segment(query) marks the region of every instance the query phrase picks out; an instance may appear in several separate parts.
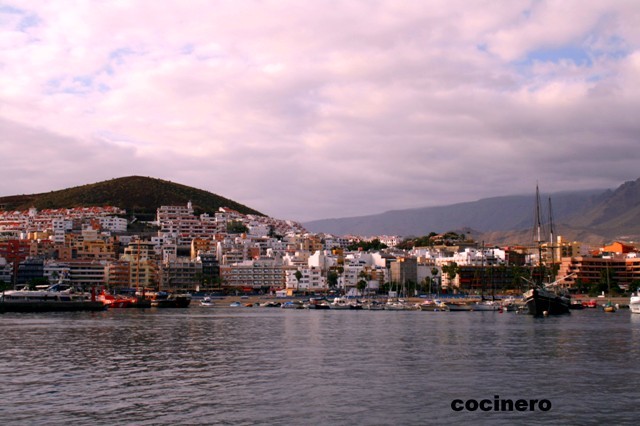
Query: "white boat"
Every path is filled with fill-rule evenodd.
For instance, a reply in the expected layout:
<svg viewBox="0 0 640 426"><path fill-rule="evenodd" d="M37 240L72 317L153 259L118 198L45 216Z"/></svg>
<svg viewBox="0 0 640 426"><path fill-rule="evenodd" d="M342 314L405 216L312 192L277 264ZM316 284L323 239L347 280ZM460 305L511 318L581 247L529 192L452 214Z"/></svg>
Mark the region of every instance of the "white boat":
<svg viewBox="0 0 640 426"><path fill-rule="evenodd" d="M379 302L376 300L369 300L362 303L362 308L366 310L384 310L384 304Z"/></svg>
<svg viewBox="0 0 640 426"><path fill-rule="evenodd" d="M212 300L209 296L205 296L200 302L200 306L206 307L210 307L214 306L214 304Z"/></svg>
<svg viewBox="0 0 640 426"><path fill-rule="evenodd" d="M400 299L397 300L389 299L384 306L385 311L386 310L408 310L412 309L404 300Z"/></svg>
<svg viewBox="0 0 640 426"><path fill-rule="evenodd" d="M636 294L631 296L629 304L630 312L636 314L640 314L640 288L636 293Z"/></svg>
<svg viewBox="0 0 640 426"><path fill-rule="evenodd" d="M96 300L95 296L90 293L83 292L70 285L58 283L50 286L42 290L13 290L5 291L0 298L0 312L38 312L61 311L92 310L102 310L106 309L106 305L102 302Z"/></svg>
<svg viewBox="0 0 640 426"><path fill-rule="evenodd" d="M332 301L329 305L331 309L343 310L347 309L351 309L351 305L347 299L346 298L336 297L333 302Z"/></svg>
<svg viewBox="0 0 640 426"><path fill-rule="evenodd" d="M505 299L503 299L501 304L504 311L517 311L518 307L518 305L516 299L512 296L509 297Z"/></svg>
<svg viewBox="0 0 640 426"><path fill-rule="evenodd" d="M471 310L474 311L498 311L502 309L502 307L500 303L496 301L488 300L485 300L471 304Z"/></svg>

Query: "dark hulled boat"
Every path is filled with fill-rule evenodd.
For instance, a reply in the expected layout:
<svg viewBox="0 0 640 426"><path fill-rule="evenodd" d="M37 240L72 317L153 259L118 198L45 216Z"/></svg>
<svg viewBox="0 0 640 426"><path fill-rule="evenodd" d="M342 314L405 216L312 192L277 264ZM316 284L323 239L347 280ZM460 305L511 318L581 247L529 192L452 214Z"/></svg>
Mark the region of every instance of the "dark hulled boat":
<svg viewBox="0 0 640 426"><path fill-rule="evenodd" d="M191 300L190 295L176 294L170 294L165 292L161 292L156 295L156 297L150 301L152 307L163 308L185 308L189 307Z"/></svg>
<svg viewBox="0 0 640 426"><path fill-rule="evenodd" d="M523 294L525 304L527 308L527 312L535 316L550 315L558 315L570 313L571 300L569 295L560 291L557 281L550 283L543 283L544 271L544 266L542 260L542 223L540 211L540 197L538 188L536 185L536 216L535 231L537 236L536 240L538 248L540 269L539 276L539 281ZM554 251L553 224L551 204L551 200L549 198L549 246L552 254L551 265L555 264L554 263L553 255Z"/></svg>
<svg viewBox="0 0 640 426"><path fill-rule="evenodd" d="M539 287L531 289L524 293L524 300L529 313L536 316L549 315L557 315L570 313L569 312L571 301L568 296L561 295L553 291Z"/></svg>

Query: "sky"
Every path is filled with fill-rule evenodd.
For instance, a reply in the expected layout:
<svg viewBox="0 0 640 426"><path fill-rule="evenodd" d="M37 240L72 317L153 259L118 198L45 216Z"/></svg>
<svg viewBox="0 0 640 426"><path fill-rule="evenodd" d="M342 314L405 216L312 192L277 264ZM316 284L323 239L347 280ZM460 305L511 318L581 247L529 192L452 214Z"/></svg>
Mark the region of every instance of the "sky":
<svg viewBox="0 0 640 426"><path fill-rule="evenodd" d="M39 193L134 175L154 177L206 190L246 205L272 217L299 221L376 214L391 210L445 205L496 196L534 193L536 183L547 193L569 190L612 188L640 177L640 8L638 0L564 0L560 1L480 0L348 0L240 0L86 1L0 0L0 196Z"/></svg>

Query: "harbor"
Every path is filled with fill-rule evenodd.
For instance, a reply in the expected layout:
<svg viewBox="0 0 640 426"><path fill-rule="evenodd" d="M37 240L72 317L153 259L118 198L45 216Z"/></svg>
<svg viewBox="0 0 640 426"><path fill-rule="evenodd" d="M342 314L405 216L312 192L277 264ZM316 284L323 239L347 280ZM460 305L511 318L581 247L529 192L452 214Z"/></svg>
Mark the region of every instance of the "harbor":
<svg viewBox="0 0 640 426"><path fill-rule="evenodd" d="M388 424L416 425L480 421L500 425L519 423L634 424L636 414L627 404L640 398L639 392L632 380L619 380L634 371L640 350L635 343L640 336L640 317L623 308L612 316L599 309L586 309L567 315L542 318L512 313L483 312L457 313L403 311L367 315L363 310L309 310L228 307L229 298L211 309L196 304L180 309L113 309L97 312L5 313L0 323L4 355L0 361L4 424L113 424L115 418L126 418L130 424L280 424L355 425ZM547 399L553 406L548 412L459 412L451 410L451 401L490 398L496 395L508 399Z"/></svg>

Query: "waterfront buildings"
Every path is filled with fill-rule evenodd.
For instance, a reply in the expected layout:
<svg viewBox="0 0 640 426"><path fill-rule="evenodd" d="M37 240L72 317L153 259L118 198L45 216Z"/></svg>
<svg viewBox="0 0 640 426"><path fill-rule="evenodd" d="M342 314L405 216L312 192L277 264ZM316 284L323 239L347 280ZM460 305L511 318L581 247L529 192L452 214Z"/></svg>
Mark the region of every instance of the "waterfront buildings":
<svg viewBox="0 0 640 426"><path fill-rule="evenodd" d="M355 294L404 289L413 294L442 291L478 292L489 289L502 291L527 285L522 275L531 276L532 267L541 262L570 288L581 290L601 282L605 270L611 280L624 289L640 279L640 258L632 244L616 242L602 248L596 253L583 253L581 243L564 241L559 236L554 244L543 247L542 258L524 247L479 247L479 243L464 239L449 240L446 234L434 235L432 245L406 250L393 249L401 239L397 236L361 237L309 233L298 223L253 215L244 215L231 209L223 208L212 214L195 215L193 206L189 203L184 206L162 206L157 210L154 234L132 235L127 232L126 212L116 207L45 210L30 209L25 212L0 212L0 281L15 287L41 281L67 280L82 287L140 288L178 292L208 292L224 290L300 293L326 292L332 290ZM348 247L355 242L377 239L390 247L382 252L349 251Z"/></svg>

